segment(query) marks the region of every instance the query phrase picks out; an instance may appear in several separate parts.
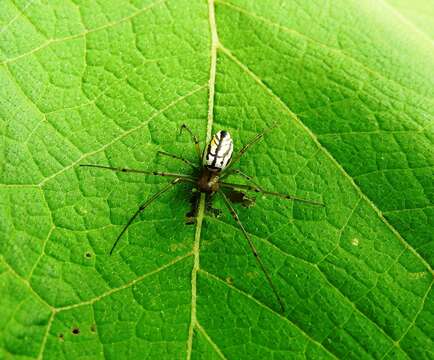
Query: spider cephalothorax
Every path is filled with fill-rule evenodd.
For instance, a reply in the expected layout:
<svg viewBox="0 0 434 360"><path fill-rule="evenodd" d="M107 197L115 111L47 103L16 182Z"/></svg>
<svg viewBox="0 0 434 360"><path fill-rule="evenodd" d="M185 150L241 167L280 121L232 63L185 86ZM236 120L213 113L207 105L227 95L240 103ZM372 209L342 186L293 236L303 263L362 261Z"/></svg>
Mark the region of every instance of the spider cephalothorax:
<svg viewBox="0 0 434 360"><path fill-rule="evenodd" d="M198 190L209 195L215 193L220 189L219 184L219 173L214 171L209 170L206 166L201 169L196 185Z"/></svg>
<svg viewBox="0 0 434 360"><path fill-rule="evenodd" d="M252 178L239 170L232 168L249 148L260 140L264 136L265 131L258 134L254 137L233 157L233 141L228 131L222 130L216 133L207 146L204 155L201 150L198 139L186 125L182 125L181 129L190 132L198 159L197 165L180 156L161 151L157 154L170 157L181 161L193 168L196 175L190 175L153 171L148 171L124 168L118 168L100 165L86 164L79 166L91 167L110 170L119 172L136 173L153 176L171 177L172 181L140 205L138 209L129 220L116 239L110 251L111 255L119 240L139 214L145 210L152 202L179 183L190 183L197 192L206 194L207 204L207 210L212 214L220 211L212 208L211 200L215 194L220 194L232 217L238 224L279 303L282 311L284 310L283 302L251 239L236 213L232 203L240 203L246 206L252 205L252 200L243 192L257 192L267 195L275 196L289 200L293 200L315 205L324 206L320 203L303 199L293 196L265 190L254 182ZM238 175L246 180L248 184L229 183L224 180L231 175ZM187 223L193 223L196 212L195 205L198 201L193 201L193 210L187 214Z"/></svg>

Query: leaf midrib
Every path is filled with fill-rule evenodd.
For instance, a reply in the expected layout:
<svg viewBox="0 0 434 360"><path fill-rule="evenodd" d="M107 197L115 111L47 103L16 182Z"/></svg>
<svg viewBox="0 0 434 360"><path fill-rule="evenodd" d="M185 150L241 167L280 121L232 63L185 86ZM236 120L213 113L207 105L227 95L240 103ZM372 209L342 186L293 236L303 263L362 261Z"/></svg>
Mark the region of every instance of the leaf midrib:
<svg viewBox="0 0 434 360"><path fill-rule="evenodd" d="M193 342L194 328L204 333L205 336L219 357L225 359L223 352L219 349L217 345L206 333L198 321L196 316L197 286L197 273L204 270L200 270L200 248L201 232L203 221L205 214L205 195L201 194L196 221L196 229L193 249L194 263L192 273L192 291L191 320L187 345L187 360L191 360ZM218 39L217 29L215 17L215 5L214 0L208 0L210 29L211 35L211 59L209 85L208 113L207 130L205 146L211 140L214 115L215 85L216 78L217 56L217 50L221 48L221 44ZM336 360L336 356L327 349L320 343L311 338L305 331L282 315L277 313L251 296L234 287L236 289L260 305L264 307L273 313L276 314L294 326L305 336L311 341L315 343L324 351ZM216 279L220 279L214 275L204 272Z"/></svg>
<svg viewBox="0 0 434 360"><path fill-rule="evenodd" d="M187 360L190 360L192 354L194 330L203 331L203 328L199 325L196 314L197 294L197 274L200 268L200 245L202 225L205 214L205 194L201 192L196 220L196 228L193 246L193 254L194 258L191 279L191 291L192 295L191 306L191 317L187 345ZM214 115L215 83L216 79L217 55L217 48L219 43L216 24L214 0L208 0L208 13L211 38L210 55L210 72L208 84L208 109L205 147L211 140ZM214 342L210 341L213 348L218 348ZM221 350L215 352L221 357L222 355ZM208 335L204 333L206 338L210 340ZM205 150L202 155L205 156Z"/></svg>

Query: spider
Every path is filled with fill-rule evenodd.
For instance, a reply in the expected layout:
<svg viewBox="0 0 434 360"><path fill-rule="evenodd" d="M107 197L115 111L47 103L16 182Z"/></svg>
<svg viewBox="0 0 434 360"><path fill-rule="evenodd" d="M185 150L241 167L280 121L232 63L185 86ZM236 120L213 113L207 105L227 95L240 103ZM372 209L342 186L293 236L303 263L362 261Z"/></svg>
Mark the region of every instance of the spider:
<svg viewBox="0 0 434 360"><path fill-rule="evenodd" d="M248 175L237 169L231 169L237 163L250 147L259 142L267 132L276 127L272 126L257 134L233 157L233 141L228 131L220 130L215 134L202 153L197 136L193 133L187 125L182 124L180 134L184 129L190 134L198 160L197 165L180 156L159 150L157 154L169 157L183 162L191 167L194 171L192 175L114 167L95 164L81 164L82 167L89 167L127 173L136 173L153 176L159 176L173 178L171 182L142 203L123 228L114 242L110 251L111 255L122 236L135 219L153 202L176 185L180 183L189 183L193 185L193 189L198 193L205 194L207 209L215 214L218 210L212 208L212 199L217 193L221 196L232 217L238 225L252 252L279 304L283 314L284 304L250 236L246 230L234 208L232 203L241 203L246 207L251 205L255 201L248 197L245 192L254 192L323 207L322 203L272 191L267 191L260 186ZM247 184L230 183L225 181L230 175L238 175L246 180ZM197 211L197 196L193 200L193 210L187 214L188 223L192 224Z"/></svg>

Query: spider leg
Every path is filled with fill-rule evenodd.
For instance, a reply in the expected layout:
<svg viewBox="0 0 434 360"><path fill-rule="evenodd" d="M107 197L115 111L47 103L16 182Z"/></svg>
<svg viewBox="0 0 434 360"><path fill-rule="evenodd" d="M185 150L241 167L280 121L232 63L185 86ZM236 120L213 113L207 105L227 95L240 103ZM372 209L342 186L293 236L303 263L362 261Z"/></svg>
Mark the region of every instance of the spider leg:
<svg viewBox="0 0 434 360"><path fill-rule="evenodd" d="M113 171L117 172L132 173L137 173L146 175L157 176L172 177L181 179L181 181L192 182L194 182L194 178L190 176L182 174L170 173L165 172L149 171L139 170L126 168L122 168L112 167L94 164L82 164L78 166L85 167L90 167Z"/></svg>
<svg viewBox="0 0 434 360"><path fill-rule="evenodd" d="M256 260L264 274L281 308L281 312L284 313L285 310L283 302L277 291L277 290L264 264L263 263L255 246L249 235L242 224L235 210L226 196L223 191L219 190L219 193L222 197L232 217L236 221L240 228L249 245Z"/></svg>
<svg viewBox="0 0 434 360"><path fill-rule="evenodd" d="M285 199L290 200L306 203L311 205L320 206L324 207L324 204L311 200L301 198L291 195L275 192L263 190L263 189L257 186L241 184L235 184L231 183L221 182L220 185L221 187L236 190L244 190L256 192L261 193L265 195L270 195L278 197Z"/></svg>
<svg viewBox="0 0 434 360"><path fill-rule="evenodd" d="M257 198L248 196L245 191L233 190L232 189L226 194L228 198L233 204L238 203L242 205L244 207L250 207L254 205L256 201L256 199Z"/></svg>
<svg viewBox="0 0 434 360"><path fill-rule="evenodd" d="M255 182L251 176L244 173L238 169L234 169L227 173L225 173L221 178L220 176L220 180L223 180L231 175L238 175L245 179L253 185L262 190L261 186L260 186Z"/></svg>
<svg viewBox="0 0 434 360"><path fill-rule="evenodd" d="M274 124L257 134L252 138L251 138L247 144L243 146L243 147L239 152L232 160L228 165L223 171L225 172L240 160L242 156L246 153L249 148L257 143L269 132L278 126L276 122Z"/></svg>
<svg viewBox="0 0 434 360"><path fill-rule="evenodd" d="M199 164L202 164L203 160L202 159L202 153L200 148L199 141L197 137L190 129L186 124L182 124L180 130L181 135L184 128L190 135L193 141L196 153L197 153L199 160Z"/></svg>
<svg viewBox="0 0 434 360"><path fill-rule="evenodd" d="M184 158L177 155L162 151L157 151L158 156L159 155L162 155L176 159L181 161L188 165L194 169L197 170L198 168L197 166L188 160Z"/></svg>
<svg viewBox="0 0 434 360"><path fill-rule="evenodd" d="M116 239L110 251L111 256L117 244L123 235L131 224L141 212L142 212L154 201L178 183L179 183L181 179L180 178L176 178L173 180L163 188L150 197L150 198L141 204L138 209L129 220L120 233Z"/></svg>

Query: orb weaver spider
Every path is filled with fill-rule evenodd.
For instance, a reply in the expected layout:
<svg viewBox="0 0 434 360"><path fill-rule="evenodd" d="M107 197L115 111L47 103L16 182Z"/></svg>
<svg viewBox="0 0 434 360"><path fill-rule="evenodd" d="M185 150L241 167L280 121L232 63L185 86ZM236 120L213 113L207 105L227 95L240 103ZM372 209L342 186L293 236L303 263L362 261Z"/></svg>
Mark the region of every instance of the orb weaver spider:
<svg viewBox="0 0 434 360"><path fill-rule="evenodd" d="M254 136L232 159L233 149L233 141L228 131L222 130L217 132L202 153L198 138L187 125L183 124L180 131L186 130L190 134L198 160L197 165L180 156L162 151L158 151L157 154L169 157L183 162L191 167L194 171L193 175L154 171L148 171L126 168L122 168L93 164L81 164L80 167L89 167L127 173L131 173L174 178L171 182L142 203L123 228L114 242L110 251L111 256L119 241L128 228L137 217L141 213L152 203L178 183L190 183L198 193L205 193L208 210L219 211L211 208L211 200L215 194L219 194L223 200L232 217L238 225L247 241L254 256L277 300L283 314L284 310L284 304L250 236L236 213L232 203L242 203L245 207L250 205L255 201L247 197L244 191L264 194L318 206L324 206L322 203L272 191L267 191L260 186L248 175L237 169L232 169L233 165L237 163L250 147L259 142L267 132L276 127L275 125L268 128ZM246 180L248 184L229 183L224 180L231 175L238 175ZM192 211L186 215L191 219L196 215L197 201ZM224 190L230 191L226 194Z"/></svg>

